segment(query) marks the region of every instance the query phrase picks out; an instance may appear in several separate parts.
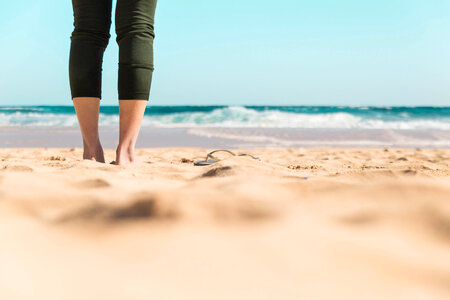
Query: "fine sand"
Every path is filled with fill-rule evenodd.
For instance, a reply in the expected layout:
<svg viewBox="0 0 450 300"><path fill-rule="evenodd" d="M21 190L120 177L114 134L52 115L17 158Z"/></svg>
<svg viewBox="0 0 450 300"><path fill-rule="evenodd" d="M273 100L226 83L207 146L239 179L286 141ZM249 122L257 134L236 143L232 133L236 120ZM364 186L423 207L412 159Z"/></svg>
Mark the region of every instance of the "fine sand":
<svg viewBox="0 0 450 300"><path fill-rule="evenodd" d="M42 149L0 149L0 299L310 299L450 299L450 150L390 149L314 149L240 150L260 157L261 162L245 157L230 157L212 166L196 167L191 162L203 158L208 149L191 148L141 149L137 151L141 165L125 167L80 160L82 149ZM107 150L107 161L113 161L114 150Z"/></svg>

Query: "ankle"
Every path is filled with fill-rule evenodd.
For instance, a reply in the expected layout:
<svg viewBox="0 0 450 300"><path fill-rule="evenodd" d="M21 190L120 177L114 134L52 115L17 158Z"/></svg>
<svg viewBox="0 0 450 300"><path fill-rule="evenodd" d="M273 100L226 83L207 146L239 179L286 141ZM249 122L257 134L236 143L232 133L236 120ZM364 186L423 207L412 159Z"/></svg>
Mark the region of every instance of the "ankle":
<svg viewBox="0 0 450 300"><path fill-rule="evenodd" d="M116 161L119 163L133 163L135 160L135 148L134 143L120 143L117 148L116 151Z"/></svg>
<svg viewBox="0 0 450 300"><path fill-rule="evenodd" d="M101 147L100 142L99 136L97 135L93 136L88 136L90 137L83 136L83 140L84 148L87 149L96 149L99 147Z"/></svg>
<svg viewBox="0 0 450 300"><path fill-rule="evenodd" d="M135 142L133 141L119 141L119 143L116 149L116 152L131 154L133 154L135 149Z"/></svg>
<svg viewBox="0 0 450 300"><path fill-rule="evenodd" d="M83 159L92 160L94 160L100 162L104 162L104 158L103 149L99 140L96 141L91 143L84 143Z"/></svg>

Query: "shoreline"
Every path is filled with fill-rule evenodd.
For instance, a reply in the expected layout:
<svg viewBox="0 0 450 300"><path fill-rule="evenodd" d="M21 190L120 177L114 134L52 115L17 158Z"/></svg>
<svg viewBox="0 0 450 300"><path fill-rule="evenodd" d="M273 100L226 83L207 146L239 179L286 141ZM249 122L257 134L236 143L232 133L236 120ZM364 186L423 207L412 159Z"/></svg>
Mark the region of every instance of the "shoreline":
<svg viewBox="0 0 450 300"><path fill-rule="evenodd" d="M442 130L403 130L381 129L309 129L287 128L234 128L212 127L189 127L169 128L143 126L137 144L137 148L191 147L216 148L228 148L232 149L245 148L398 148L411 149L415 148L434 149L450 149L450 131ZM78 127L60 128L50 128L0 127L0 147L12 148L17 147L31 147L74 148L83 146ZM110 126L100 128L100 135L103 147L110 150L115 147L118 141L118 128Z"/></svg>

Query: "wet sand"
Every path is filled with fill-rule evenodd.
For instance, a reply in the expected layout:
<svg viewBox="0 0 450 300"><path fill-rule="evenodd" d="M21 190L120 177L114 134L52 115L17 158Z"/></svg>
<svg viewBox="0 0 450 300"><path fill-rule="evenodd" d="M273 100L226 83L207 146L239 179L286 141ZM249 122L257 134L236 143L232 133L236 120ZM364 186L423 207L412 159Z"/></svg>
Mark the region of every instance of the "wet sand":
<svg viewBox="0 0 450 300"><path fill-rule="evenodd" d="M160 127L145 127L141 129L137 147L144 148L196 147L205 148L229 148L233 149L248 148L260 149L267 148L402 148L450 149L450 131L433 129L409 130L379 129L361 129L351 128L347 129L293 128L257 128L183 127L164 128ZM43 127L0 127L0 147L14 148L41 147L64 148L80 147L82 140L78 127L65 127L61 128ZM113 148L117 146L119 133L117 126L101 126L100 131L100 136L103 146L107 148Z"/></svg>

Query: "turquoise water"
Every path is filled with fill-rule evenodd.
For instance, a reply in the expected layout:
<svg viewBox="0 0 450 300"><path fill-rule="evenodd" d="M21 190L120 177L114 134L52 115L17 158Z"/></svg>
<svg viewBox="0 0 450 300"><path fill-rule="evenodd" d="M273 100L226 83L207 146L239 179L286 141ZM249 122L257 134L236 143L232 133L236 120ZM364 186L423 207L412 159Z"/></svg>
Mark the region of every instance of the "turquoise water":
<svg viewBox="0 0 450 300"><path fill-rule="evenodd" d="M177 127L210 127L233 128L282 128L359 129L385 129L406 130L429 129L450 130L450 107L357 107L335 106L148 106L142 125L166 128ZM78 126L73 106L0 106L0 126L13 127L71 127ZM114 126L118 124L118 106L101 106L100 111L100 125L106 126L110 125Z"/></svg>

